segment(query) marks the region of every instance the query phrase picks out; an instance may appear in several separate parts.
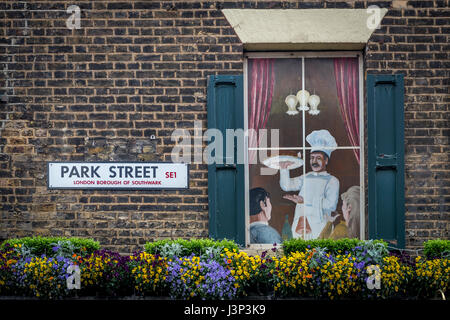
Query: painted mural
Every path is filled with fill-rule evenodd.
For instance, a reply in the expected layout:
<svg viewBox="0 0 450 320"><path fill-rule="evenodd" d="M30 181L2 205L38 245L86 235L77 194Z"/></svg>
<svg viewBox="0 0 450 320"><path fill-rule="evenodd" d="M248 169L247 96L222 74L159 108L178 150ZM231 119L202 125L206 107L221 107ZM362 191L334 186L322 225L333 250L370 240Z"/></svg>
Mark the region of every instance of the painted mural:
<svg viewBox="0 0 450 320"><path fill-rule="evenodd" d="M359 66L357 57L333 58L248 58L248 102L248 128L258 133L249 136L249 205L250 243L281 243L284 239L297 238L309 239L328 238L360 238L360 169ZM277 129L279 145L270 144L273 129ZM264 136L263 132L272 132Z"/></svg>

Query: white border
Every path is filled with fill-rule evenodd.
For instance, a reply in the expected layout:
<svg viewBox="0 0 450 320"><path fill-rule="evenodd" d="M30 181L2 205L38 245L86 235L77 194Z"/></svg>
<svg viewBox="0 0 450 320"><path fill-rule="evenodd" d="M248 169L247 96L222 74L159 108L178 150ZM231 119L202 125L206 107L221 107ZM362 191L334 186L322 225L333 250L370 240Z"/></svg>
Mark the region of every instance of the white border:
<svg viewBox="0 0 450 320"><path fill-rule="evenodd" d="M309 52L295 51L297 52L248 52L244 53L244 63L243 67L244 75L243 79L244 83L244 132L246 132L244 145L245 147L244 166L245 188L245 218L246 222L245 229L245 233L246 247L250 249L269 249L274 246L271 244L250 244L249 233L250 233L249 218L249 172L248 153L249 149L248 144L248 58L322 58L345 57L357 57L359 64L359 82L360 142L360 147L340 147L340 149L360 149L360 239L365 240L365 207L364 160L364 93L363 62L363 53L359 51L339 51L321 52L317 51ZM277 148L275 149L306 150L311 148L303 146L304 147L284 148ZM250 148L253 150L265 149L269 150L274 148Z"/></svg>
<svg viewBox="0 0 450 320"><path fill-rule="evenodd" d="M309 52L295 51L297 52L248 52L244 53L245 59L250 58L302 58L300 57L311 58L344 57L356 57L362 54L362 52L356 51L327 51L321 52L317 51Z"/></svg>
<svg viewBox="0 0 450 320"><path fill-rule="evenodd" d="M365 143L364 136L364 132L365 128L364 123L365 116L364 109L364 88L363 63L363 57L362 52L358 55L359 65L359 98L360 131L360 189L360 240L366 240L365 233L366 222L365 205L365 158L364 147Z"/></svg>
<svg viewBox="0 0 450 320"><path fill-rule="evenodd" d="M248 150L248 101L247 97L248 91L248 79L247 75L248 69L248 60L246 56L244 59L243 71L244 70L243 84L244 88L244 134L244 175L245 183L244 181L245 199L244 203L245 205L245 212L244 210L245 218L245 246L248 247L250 243L250 221L249 214L250 210L249 205L249 173Z"/></svg>

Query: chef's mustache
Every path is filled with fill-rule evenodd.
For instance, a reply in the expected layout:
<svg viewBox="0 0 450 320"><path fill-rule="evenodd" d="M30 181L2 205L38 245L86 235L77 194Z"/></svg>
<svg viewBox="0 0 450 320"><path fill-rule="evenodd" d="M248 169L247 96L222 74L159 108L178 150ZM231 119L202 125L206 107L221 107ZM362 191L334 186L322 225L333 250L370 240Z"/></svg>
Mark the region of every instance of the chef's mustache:
<svg viewBox="0 0 450 320"><path fill-rule="evenodd" d="M314 167L320 167L320 164L316 163L312 163L311 166Z"/></svg>

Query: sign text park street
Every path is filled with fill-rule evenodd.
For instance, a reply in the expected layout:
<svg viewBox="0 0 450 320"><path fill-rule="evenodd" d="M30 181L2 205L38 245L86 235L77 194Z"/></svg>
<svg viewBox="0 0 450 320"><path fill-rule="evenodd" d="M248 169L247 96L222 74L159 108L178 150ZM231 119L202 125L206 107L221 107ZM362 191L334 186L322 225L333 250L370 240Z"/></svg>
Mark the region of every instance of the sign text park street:
<svg viewBox="0 0 450 320"><path fill-rule="evenodd" d="M48 162L48 187L51 189L123 189L181 189L188 188L188 165L183 163L168 163L120 162Z"/></svg>

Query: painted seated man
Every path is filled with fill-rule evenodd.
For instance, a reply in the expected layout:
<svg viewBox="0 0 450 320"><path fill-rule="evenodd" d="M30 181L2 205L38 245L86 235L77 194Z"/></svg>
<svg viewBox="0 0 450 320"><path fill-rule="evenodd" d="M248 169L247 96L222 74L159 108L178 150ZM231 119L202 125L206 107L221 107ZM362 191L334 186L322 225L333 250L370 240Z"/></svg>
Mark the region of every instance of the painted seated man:
<svg viewBox="0 0 450 320"><path fill-rule="evenodd" d="M336 215L332 214L332 218L326 225L320 234L319 239L323 239L358 238L360 237L360 188L359 186L352 186L340 196L343 202L342 207L342 215L336 213Z"/></svg>
<svg viewBox="0 0 450 320"><path fill-rule="evenodd" d="M271 218L272 207L269 194L264 188L254 188L250 190L250 243L255 244L275 244L273 243L281 244L282 240L280 234L272 227L268 223Z"/></svg>

